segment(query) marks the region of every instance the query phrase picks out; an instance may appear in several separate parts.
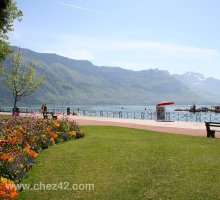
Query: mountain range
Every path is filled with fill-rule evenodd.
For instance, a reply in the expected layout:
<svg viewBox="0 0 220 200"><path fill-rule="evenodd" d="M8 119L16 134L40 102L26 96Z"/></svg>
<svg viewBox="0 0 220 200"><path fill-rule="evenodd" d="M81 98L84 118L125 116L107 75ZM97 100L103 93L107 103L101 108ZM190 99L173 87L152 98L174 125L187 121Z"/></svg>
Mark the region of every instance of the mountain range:
<svg viewBox="0 0 220 200"><path fill-rule="evenodd" d="M178 104L213 104L219 102L220 95L216 93L220 80L212 78L205 78L202 74L190 72L180 75L172 75L167 71L157 69L153 69L138 71L129 70L118 67L95 66L91 62L84 60L76 60L49 53L39 53L26 49L14 47L14 49L21 52L25 61L35 60L37 64L36 68L38 73L44 75L45 77L44 83L36 93L24 99L21 103L30 104L34 104L47 103L61 105L59 104L82 105L151 105L166 100L171 100ZM5 87L3 77L0 77L0 104L7 104L12 102L12 95L5 90ZM8 66L9 64L9 59L5 60L2 65Z"/></svg>

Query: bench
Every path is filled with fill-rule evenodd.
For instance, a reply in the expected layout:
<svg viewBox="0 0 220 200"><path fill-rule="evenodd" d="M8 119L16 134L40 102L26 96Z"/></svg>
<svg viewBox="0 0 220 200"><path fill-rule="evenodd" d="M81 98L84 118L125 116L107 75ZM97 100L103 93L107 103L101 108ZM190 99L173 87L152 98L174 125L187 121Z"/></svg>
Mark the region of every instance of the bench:
<svg viewBox="0 0 220 200"><path fill-rule="evenodd" d="M205 122L207 134L207 137L210 137L215 138L215 132L218 131L220 132L220 129L219 129L211 130L210 127L219 127L220 128L220 123L216 122Z"/></svg>
<svg viewBox="0 0 220 200"><path fill-rule="evenodd" d="M57 114L56 116L54 112L43 112L43 117L44 119L48 119L48 115L51 115L52 119L56 120L57 118Z"/></svg>

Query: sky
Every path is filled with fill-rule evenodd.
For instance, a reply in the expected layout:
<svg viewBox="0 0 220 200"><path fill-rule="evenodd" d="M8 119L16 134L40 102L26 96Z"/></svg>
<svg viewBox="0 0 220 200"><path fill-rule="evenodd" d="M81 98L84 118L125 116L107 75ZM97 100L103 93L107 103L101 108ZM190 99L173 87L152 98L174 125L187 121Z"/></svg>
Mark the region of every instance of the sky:
<svg viewBox="0 0 220 200"><path fill-rule="evenodd" d="M80 60L89 60L94 64L100 66L105 66L120 67L137 71L141 70L156 69L167 70L172 74L182 74L188 71L198 72L203 74L207 77L214 77L220 79L220 74L219 70L220 64L220 11L220 0L102 0L17 0L17 5L24 15L21 22L14 22L14 32L10 33L9 38L10 44L38 52L47 53L55 53L67 57Z"/></svg>

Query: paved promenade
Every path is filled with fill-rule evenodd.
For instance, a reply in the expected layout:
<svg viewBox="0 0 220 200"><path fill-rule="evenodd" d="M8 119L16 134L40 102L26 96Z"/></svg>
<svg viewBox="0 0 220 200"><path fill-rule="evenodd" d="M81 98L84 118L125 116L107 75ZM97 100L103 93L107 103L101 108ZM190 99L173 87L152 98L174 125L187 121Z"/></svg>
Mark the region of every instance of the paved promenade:
<svg viewBox="0 0 220 200"><path fill-rule="evenodd" d="M149 130L155 131L172 133L188 135L199 136L206 137L206 130L205 125L204 123L188 122L160 122L152 120L144 120L130 119L114 118L98 117L78 116L70 116L69 119L71 119L75 120L78 124L83 125L95 125L114 126L118 126L131 128L135 128Z"/></svg>

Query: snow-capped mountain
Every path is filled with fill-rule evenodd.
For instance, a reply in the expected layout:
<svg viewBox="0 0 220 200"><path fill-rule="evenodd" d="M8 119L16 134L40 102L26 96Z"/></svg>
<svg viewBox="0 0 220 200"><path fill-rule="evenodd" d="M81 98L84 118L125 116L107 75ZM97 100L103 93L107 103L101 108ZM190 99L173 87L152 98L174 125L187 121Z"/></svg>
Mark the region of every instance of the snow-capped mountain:
<svg viewBox="0 0 220 200"><path fill-rule="evenodd" d="M210 101L218 103L220 102L220 94L219 92L220 80L216 79L211 77L207 78L202 74L194 72L186 72L185 74L179 75L176 74L174 75L173 76L186 85L193 91L202 97L206 99L208 100L206 101Z"/></svg>
<svg viewBox="0 0 220 200"><path fill-rule="evenodd" d="M204 75L199 73L193 72L187 72L181 76L185 77L184 78L184 79L189 80L190 80L196 83L197 82L205 81L206 79Z"/></svg>

